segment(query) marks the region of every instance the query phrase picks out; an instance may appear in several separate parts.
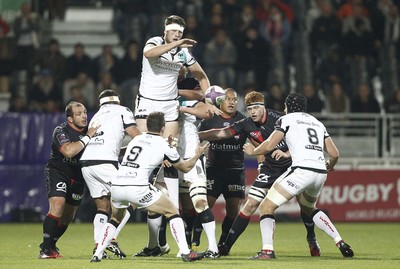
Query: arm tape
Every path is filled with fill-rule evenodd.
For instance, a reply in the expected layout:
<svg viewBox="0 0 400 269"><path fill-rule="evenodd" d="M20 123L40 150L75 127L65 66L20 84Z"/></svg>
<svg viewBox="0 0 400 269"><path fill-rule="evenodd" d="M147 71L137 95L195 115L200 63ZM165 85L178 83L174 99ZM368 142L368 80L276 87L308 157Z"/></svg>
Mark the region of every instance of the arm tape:
<svg viewBox="0 0 400 269"><path fill-rule="evenodd" d="M91 139L89 135L86 135L80 139L80 140L78 141L82 143L84 147L89 143L90 139Z"/></svg>

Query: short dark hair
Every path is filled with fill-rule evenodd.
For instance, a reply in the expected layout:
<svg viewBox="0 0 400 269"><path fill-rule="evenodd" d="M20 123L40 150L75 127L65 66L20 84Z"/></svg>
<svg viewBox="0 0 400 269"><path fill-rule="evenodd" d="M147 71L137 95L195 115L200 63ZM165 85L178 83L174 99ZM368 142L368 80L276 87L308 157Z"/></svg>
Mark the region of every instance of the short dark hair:
<svg viewBox="0 0 400 269"><path fill-rule="evenodd" d="M300 112L306 112L307 110L307 99L303 94L299 93L290 93L285 100L285 103L287 107L287 113Z"/></svg>
<svg viewBox="0 0 400 269"><path fill-rule="evenodd" d="M111 89L108 89L104 90L99 94L98 99L100 103L100 105L107 104L118 104L120 103L119 94L115 91ZM105 97L110 97L109 100L106 102L101 102L101 99ZM117 98L113 98L115 99L114 101L112 97L119 97Z"/></svg>
<svg viewBox="0 0 400 269"><path fill-rule="evenodd" d="M73 117L73 107L76 106L82 106L84 105L80 103L75 101L72 101L68 103L65 109L65 114L67 118L69 117Z"/></svg>
<svg viewBox="0 0 400 269"><path fill-rule="evenodd" d="M164 113L162 112L152 112L148 115L146 123L148 131L151 132L160 132L163 127L165 126L165 122Z"/></svg>
<svg viewBox="0 0 400 269"><path fill-rule="evenodd" d="M184 19L181 17L176 15L172 15L170 16L165 19L165 23L164 24L165 26L171 24L175 23L185 28L186 27L186 23Z"/></svg>

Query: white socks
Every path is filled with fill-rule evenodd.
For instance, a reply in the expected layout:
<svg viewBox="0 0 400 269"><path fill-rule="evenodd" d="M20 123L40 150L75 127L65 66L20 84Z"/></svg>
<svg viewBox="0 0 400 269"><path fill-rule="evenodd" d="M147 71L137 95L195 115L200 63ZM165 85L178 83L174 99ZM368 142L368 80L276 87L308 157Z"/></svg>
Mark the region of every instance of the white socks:
<svg viewBox="0 0 400 269"><path fill-rule="evenodd" d="M184 223L181 217L176 217L172 219L171 219L169 223L170 228L172 236L173 236L179 248L179 252L182 254L188 254L190 251L188 247L188 244L186 240Z"/></svg>
<svg viewBox="0 0 400 269"><path fill-rule="evenodd" d="M273 245L273 240L275 229L275 219L267 217L260 220L260 227L262 239L262 245L263 243L262 250L274 250Z"/></svg>

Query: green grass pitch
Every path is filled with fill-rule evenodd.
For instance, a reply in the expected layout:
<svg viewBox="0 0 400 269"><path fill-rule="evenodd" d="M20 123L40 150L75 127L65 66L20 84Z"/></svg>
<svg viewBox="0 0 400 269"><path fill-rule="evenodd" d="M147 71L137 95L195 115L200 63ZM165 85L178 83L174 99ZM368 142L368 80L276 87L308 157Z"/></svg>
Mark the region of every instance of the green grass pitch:
<svg viewBox="0 0 400 269"><path fill-rule="evenodd" d="M343 258L331 239L321 231L317 229L317 237L322 250L322 257L310 257L308 247L305 238L305 230L302 223L278 223L275 234L275 251L277 256L277 260L259 261L248 260L248 258L261 249L261 237L258 223L252 223L239 239L231 251L231 255L213 260L205 259L191 263L185 263L179 258L175 257L178 249L168 230L168 241L171 247L171 253L163 257L141 258L132 258L132 255L145 246L148 234L146 224L128 223L121 233L118 240L121 247L129 256L123 260L113 258L97 263L89 263L93 247L93 240L92 225L87 223L83 224L73 223L58 243L63 258L54 260L37 260L42 234L42 224L0 224L1 245L0 258L0 268L26 268L30 269L69 268L78 269L82 268L155 269L171 268L176 269L184 268L241 269L255 268L304 269L364 269L380 268L389 269L400 268L400 223L370 223L336 224L342 236L352 247L355 253L355 258ZM206 236L203 232L200 250L205 250L207 246ZM220 224L217 224L217 237L220 232Z"/></svg>

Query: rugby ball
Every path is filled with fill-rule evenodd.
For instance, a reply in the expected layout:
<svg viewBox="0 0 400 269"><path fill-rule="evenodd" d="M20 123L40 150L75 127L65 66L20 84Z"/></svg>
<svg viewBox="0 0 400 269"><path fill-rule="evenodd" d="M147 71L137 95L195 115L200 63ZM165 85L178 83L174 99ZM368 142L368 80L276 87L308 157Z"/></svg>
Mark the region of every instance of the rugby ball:
<svg viewBox="0 0 400 269"><path fill-rule="evenodd" d="M225 93L224 89L219 86L215 85L213 85L208 88L205 94L205 101L210 104L214 105L217 107L219 107L224 100L225 98Z"/></svg>

